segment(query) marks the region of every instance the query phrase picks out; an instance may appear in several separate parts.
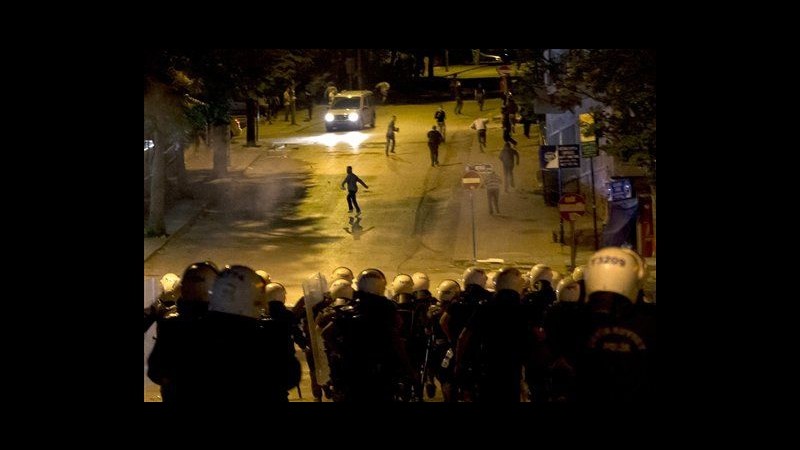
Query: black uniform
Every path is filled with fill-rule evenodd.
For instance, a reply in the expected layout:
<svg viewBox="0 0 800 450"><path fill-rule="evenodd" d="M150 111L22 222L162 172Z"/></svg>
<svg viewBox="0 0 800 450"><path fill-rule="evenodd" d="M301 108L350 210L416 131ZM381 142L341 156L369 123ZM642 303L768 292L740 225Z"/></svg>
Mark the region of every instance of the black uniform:
<svg viewBox="0 0 800 450"><path fill-rule="evenodd" d="M467 324L459 340L457 352L459 359L472 360L477 384L476 401L486 403L520 402L520 385L524 358L528 351L527 324L523 314L519 294L512 290L504 289L497 292L492 300L479 306ZM459 360L459 372L461 364Z"/></svg>
<svg viewBox="0 0 800 450"><path fill-rule="evenodd" d="M329 350L329 363L334 391L334 400L344 402L391 402L394 398L398 381L412 379L413 375L400 336L400 327L401 321L394 303L384 297L357 291L351 303L337 310L330 329L325 333L326 346Z"/></svg>
<svg viewBox="0 0 800 450"><path fill-rule="evenodd" d="M592 294L584 308L587 318L581 323L585 326L579 336L581 343L576 356L577 396L578 402L599 403L650 403L655 401L656 385L655 361L657 352L656 339L656 306L639 302L635 304L618 294L602 292Z"/></svg>
<svg viewBox="0 0 800 450"><path fill-rule="evenodd" d="M160 386L162 401L167 404L184 403L204 394L204 387L198 384L194 373L202 369L203 347L201 343L203 339L202 322L207 313L208 303L204 301L194 301L178 300L177 304L163 320L158 323L158 335L152 351L148 358L148 378Z"/></svg>

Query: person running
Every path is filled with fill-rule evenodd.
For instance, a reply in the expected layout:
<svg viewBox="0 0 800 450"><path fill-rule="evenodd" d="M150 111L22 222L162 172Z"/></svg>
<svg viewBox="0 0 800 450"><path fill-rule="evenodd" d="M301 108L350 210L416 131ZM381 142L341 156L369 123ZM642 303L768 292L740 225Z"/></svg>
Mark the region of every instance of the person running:
<svg viewBox="0 0 800 450"><path fill-rule="evenodd" d="M506 142L500 154L499 158L502 162L504 170L504 185L506 194L509 190L509 185L513 188L515 187L513 173L515 162L518 167L520 158L518 151L512 147L510 143Z"/></svg>
<svg viewBox="0 0 800 450"><path fill-rule="evenodd" d="M484 118L477 118L469 127L477 131L477 135L479 146L480 151L484 153L484 149L486 146L486 135L487 125L490 119Z"/></svg>
<svg viewBox="0 0 800 450"><path fill-rule="evenodd" d="M341 183L341 189L345 189L345 184L347 184L347 201L350 214L353 212L354 207L359 215L361 210L357 202L356 195L358 189L357 182L363 185L365 189L370 189L352 170L352 166L347 166L346 170L347 174L345 178Z"/></svg>

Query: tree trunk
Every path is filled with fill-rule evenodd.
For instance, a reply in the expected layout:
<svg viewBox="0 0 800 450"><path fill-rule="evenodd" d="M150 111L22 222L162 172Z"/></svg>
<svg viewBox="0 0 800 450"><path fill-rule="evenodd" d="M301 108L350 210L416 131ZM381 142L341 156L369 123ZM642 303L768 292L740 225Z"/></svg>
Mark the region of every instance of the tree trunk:
<svg viewBox="0 0 800 450"><path fill-rule="evenodd" d="M153 155L151 167L150 204L148 222L148 226L146 232L148 236L162 236L166 234L165 222L164 218L165 212L166 186L166 168L165 151L167 139L160 135L155 135L155 145L152 149Z"/></svg>
<svg viewBox="0 0 800 450"><path fill-rule="evenodd" d="M230 125L213 125L211 129L211 142L213 154L213 174L215 178L222 178L227 176L227 170L229 163L230 139Z"/></svg>

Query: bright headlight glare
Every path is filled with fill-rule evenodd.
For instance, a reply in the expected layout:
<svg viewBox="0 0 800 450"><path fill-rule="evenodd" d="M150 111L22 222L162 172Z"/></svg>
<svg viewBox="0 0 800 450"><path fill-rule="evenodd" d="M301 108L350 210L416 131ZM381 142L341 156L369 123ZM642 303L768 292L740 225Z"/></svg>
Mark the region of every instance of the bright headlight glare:
<svg viewBox="0 0 800 450"><path fill-rule="evenodd" d="M357 112L352 112L348 114L348 120L352 122L356 122L358 120L359 116Z"/></svg>
<svg viewBox="0 0 800 450"><path fill-rule="evenodd" d="M324 120L327 122L332 122L334 119L334 115L331 113L326 113L324 117Z"/></svg>

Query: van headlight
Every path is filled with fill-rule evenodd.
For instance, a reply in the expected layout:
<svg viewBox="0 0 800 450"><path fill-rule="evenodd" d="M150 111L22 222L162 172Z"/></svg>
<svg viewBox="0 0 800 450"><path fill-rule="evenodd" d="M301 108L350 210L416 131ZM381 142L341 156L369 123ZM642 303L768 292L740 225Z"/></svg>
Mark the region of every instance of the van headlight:
<svg viewBox="0 0 800 450"><path fill-rule="evenodd" d="M359 117L359 114L356 112L352 112L348 114L348 120L352 122L354 122L358 121Z"/></svg>
<svg viewBox="0 0 800 450"><path fill-rule="evenodd" d="M331 122L334 120L334 116L331 112L325 114L324 119L327 122Z"/></svg>

